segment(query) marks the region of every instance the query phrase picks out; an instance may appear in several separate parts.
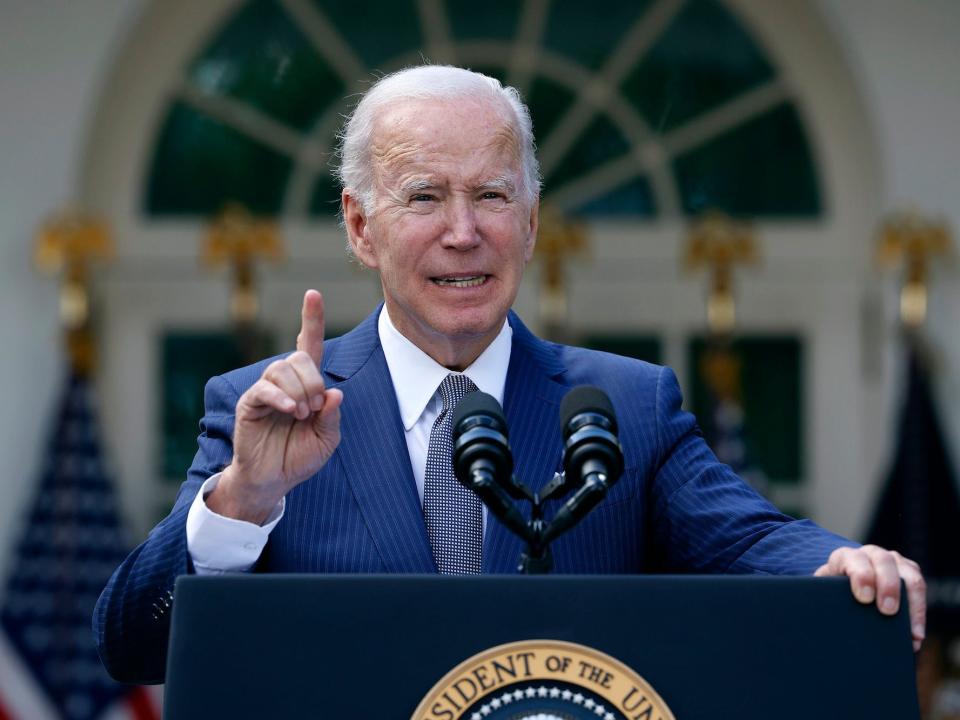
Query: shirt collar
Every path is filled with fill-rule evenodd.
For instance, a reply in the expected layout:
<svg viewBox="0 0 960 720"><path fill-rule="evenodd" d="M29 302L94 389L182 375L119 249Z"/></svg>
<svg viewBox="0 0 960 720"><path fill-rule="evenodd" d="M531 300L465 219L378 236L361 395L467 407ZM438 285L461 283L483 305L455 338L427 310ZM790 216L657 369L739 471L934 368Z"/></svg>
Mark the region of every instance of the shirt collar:
<svg viewBox="0 0 960 720"><path fill-rule="evenodd" d="M378 332L399 406L402 421L406 431L410 431L422 414L442 381L451 371L436 362L395 328L384 305L378 320ZM502 405L512 341L512 329L505 319L503 326L497 336L473 363L463 371L480 390L494 397Z"/></svg>

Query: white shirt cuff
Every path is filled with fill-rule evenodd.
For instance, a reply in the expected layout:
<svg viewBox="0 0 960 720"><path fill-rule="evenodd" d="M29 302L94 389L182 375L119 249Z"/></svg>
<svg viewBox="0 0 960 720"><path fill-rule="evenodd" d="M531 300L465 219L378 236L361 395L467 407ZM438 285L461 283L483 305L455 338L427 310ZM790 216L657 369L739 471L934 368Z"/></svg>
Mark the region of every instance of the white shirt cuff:
<svg viewBox="0 0 960 720"><path fill-rule="evenodd" d="M219 574L248 571L258 559L266 544L270 533L284 514L285 499L281 499L262 526L249 522L226 517L215 513L206 506L205 499L216 487L220 478L220 472L211 476L203 483L189 510L186 523L187 547L197 575Z"/></svg>

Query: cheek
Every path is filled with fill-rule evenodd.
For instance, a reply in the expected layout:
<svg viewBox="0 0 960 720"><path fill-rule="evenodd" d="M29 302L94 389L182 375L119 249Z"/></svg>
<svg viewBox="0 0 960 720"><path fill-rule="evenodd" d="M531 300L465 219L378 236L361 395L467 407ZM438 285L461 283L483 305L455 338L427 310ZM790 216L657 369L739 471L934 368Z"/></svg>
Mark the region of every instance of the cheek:
<svg viewBox="0 0 960 720"><path fill-rule="evenodd" d="M423 246L419 245L409 237L395 237L391 243L381 248L379 271L381 275L390 278L393 285L403 284L405 286L411 286L418 282L420 277L423 263L421 258Z"/></svg>
<svg viewBox="0 0 960 720"><path fill-rule="evenodd" d="M436 242L438 237L442 234L444 227L442 219L433 214L426 214L422 215L410 214L397 219L384 236L385 240L382 244L382 252L387 253L394 262L405 264L415 263L417 258L423 255Z"/></svg>
<svg viewBox="0 0 960 720"><path fill-rule="evenodd" d="M527 256L532 251L531 232L529 214L524 208L510 208L510 211L492 212L487 214L484 219L484 226L489 236L497 238L502 246L507 247L512 251Z"/></svg>
<svg viewBox="0 0 960 720"><path fill-rule="evenodd" d="M529 241L529 233L513 224L498 236L503 239L500 244L500 254L504 261L521 272L531 258L533 253L534 243Z"/></svg>

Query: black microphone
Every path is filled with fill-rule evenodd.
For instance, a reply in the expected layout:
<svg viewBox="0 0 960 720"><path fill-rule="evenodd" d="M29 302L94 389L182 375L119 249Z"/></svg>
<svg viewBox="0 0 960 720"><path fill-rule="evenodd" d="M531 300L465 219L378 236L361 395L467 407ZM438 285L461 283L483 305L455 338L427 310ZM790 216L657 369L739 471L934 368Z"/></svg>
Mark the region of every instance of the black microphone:
<svg viewBox="0 0 960 720"><path fill-rule="evenodd" d="M501 408L496 399L485 393L477 391L466 394L455 409L452 420L453 462L454 472L459 482L476 493L492 513L513 531L525 539L529 539L532 533L523 516L510 499L510 495L519 498L526 497L513 480L513 460L508 441L507 425Z"/></svg>
<svg viewBox="0 0 960 720"><path fill-rule="evenodd" d="M564 442L564 467L568 483L579 486L590 480L596 480L610 488L619 478L623 469L622 449L617 438L618 428L612 404L606 394L596 386L577 386L565 396L560 406L560 419Z"/></svg>
<svg viewBox="0 0 960 720"><path fill-rule="evenodd" d="M579 386L570 391L563 399L560 410L561 427L564 439L564 464L567 485L580 488L556 513L543 535L543 542L548 543L574 525L591 511L603 498L608 490L619 478L623 470L623 458L622 449L616 435L618 429L612 404L604 391L592 386Z"/></svg>
<svg viewBox="0 0 960 720"><path fill-rule="evenodd" d="M453 462L457 478L471 478L475 472L488 472L495 478L512 475L513 462L508 440L507 424L499 404L495 398L479 390L465 395L454 410L452 421Z"/></svg>

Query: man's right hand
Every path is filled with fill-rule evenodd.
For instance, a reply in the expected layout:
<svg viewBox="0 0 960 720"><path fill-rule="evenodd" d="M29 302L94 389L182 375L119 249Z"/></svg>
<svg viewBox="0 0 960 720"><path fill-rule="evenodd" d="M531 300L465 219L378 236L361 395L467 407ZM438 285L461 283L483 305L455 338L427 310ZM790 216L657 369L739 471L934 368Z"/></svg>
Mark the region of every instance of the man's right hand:
<svg viewBox="0 0 960 720"><path fill-rule="evenodd" d="M340 441L340 407L344 394L338 389L326 389L319 369L323 352L324 318L323 297L315 290L308 290L304 297L301 329L297 339L297 351L269 365L258 381L239 398L236 408L232 462L224 471L217 486L206 499L207 508L221 515L262 524L276 505L291 489L317 472L330 458Z"/></svg>

